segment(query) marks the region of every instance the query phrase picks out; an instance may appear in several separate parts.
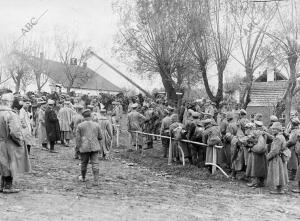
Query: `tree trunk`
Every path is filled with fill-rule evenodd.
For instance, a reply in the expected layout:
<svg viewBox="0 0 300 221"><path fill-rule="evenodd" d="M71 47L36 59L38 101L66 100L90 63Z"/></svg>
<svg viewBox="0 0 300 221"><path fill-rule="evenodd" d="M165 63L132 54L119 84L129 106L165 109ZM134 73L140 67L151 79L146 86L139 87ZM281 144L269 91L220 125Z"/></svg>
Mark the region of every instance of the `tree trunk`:
<svg viewBox="0 0 300 221"><path fill-rule="evenodd" d="M39 95L41 92L41 75L39 73L35 73L36 79L36 81L38 93Z"/></svg>
<svg viewBox="0 0 300 221"><path fill-rule="evenodd" d="M22 79L17 78L15 84L15 92L18 93L20 92L21 80Z"/></svg>
<svg viewBox="0 0 300 221"><path fill-rule="evenodd" d="M241 108L246 109L247 109L248 104L251 102L251 97L250 99L251 93L251 92L253 81L253 69L251 68L246 68L246 85L243 94L240 98L240 100Z"/></svg>
<svg viewBox="0 0 300 221"><path fill-rule="evenodd" d="M161 73L162 82L164 86L167 96L168 102L171 106L172 105L176 107L178 100L178 98L176 94L176 90L173 85L172 83L172 79L167 78L166 75Z"/></svg>
<svg viewBox="0 0 300 221"><path fill-rule="evenodd" d="M296 66L298 57L299 56L295 53L288 55L288 60L290 71L290 75L287 87L285 103L285 126L287 126L289 122L292 105L292 100L294 92L294 90L296 86Z"/></svg>

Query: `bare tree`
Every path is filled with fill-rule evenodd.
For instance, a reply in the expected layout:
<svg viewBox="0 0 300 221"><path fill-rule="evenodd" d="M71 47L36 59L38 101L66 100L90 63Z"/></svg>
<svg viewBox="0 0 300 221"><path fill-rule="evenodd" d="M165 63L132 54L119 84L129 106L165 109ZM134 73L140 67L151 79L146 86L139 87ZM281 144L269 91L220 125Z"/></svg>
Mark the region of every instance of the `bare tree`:
<svg viewBox="0 0 300 221"><path fill-rule="evenodd" d="M182 9L185 1L181 0L177 1L168 0L164 1L156 0L137 0L136 5L131 8L129 5L123 5L119 11L122 19L121 29L122 37L118 43L118 53L125 58L129 59L133 64L135 71L142 74L159 74L167 94L170 103L176 104L178 98L176 94L177 91L182 91L188 76L193 73L188 68L190 59L188 47L190 39L186 24L184 23Z"/></svg>
<svg viewBox="0 0 300 221"><path fill-rule="evenodd" d="M267 2L259 2L248 0L244 1L234 0L231 3L231 13L233 17L236 24L238 36L238 43L243 58L243 62L235 58L245 69L246 74L244 91L242 93L240 97L240 103L242 108L246 109L251 100L250 98L252 85L253 81L254 73L269 57L271 55L272 51L268 54L263 54L262 50L266 42L266 33L269 28L270 24L274 17L276 13L277 7L277 3Z"/></svg>
<svg viewBox="0 0 300 221"><path fill-rule="evenodd" d="M2 50L4 54L5 63L5 67L6 67L10 77L12 78L15 85L15 92L20 92L21 87L23 78L32 78L32 72L30 71L30 67L27 61L26 54L28 54L29 48L27 44L23 41L17 45L15 44L3 43L1 46Z"/></svg>
<svg viewBox="0 0 300 221"><path fill-rule="evenodd" d="M55 39L55 43L60 61L64 66L64 72L67 81L66 86L68 94L71 88L79 85L86 82L90 76L90 74L87 69L84 65L87 59L88 47L82 47L79 41L76 40L75 37L70 37L72 36L67 34L63 36L56 35ZM73 64L71 64L71 59L74 59Z"/></svg>
<svg viewBox="0 0 300 221"><path fill-rule="evenodd" d="M279 64L286 63L288 67L289 78L287 83L287 87L283 96L279 101L276 106L277 111L277 115L281 115L285 109L285 117L286 115L285 124L287 125L289 121L292 104L293 97L300 90L300 86L297 86L297 80L300 76L297 72L296 68L299 61L300 50L299 35L300 28L299 15L299 3L293 0L287 5L284 3L278 3L279 6L277 12L277 24L280 24L281 28L279 28L272 32L267 33L269 37L279 44L281 49L279 54L284 54L283 60L282 57L283 56L277 57Z"/></svg>
<svg viewBox="0 0 300 221"><path fill-rule="evenodd" d="M190 28L192 43L190 48L197 62L201 75L202 73L203 80L207 94L211 101L215 102L218 109L221 107L220 105L223 99L223 75L229 58L231 53L234 40L234 30L230 24L228 14L228 1L215 0L213 1L189 1L188 6L187 20ZM211 86L209 82L207 66L211 60L215 63L217 71L218 83L218 88L216 94L213 93Z"/></svg>
<svg viewBox="0 0 300 221"><path fill-rule="evenodd" d="M39 42L32 42L32 46L27 58L29 64L34 75L38 93L41 93L43 87L45 86L49 79L50 69L49 64L49 60L45 58L46 51L43 45L38 43Z"/></svg>

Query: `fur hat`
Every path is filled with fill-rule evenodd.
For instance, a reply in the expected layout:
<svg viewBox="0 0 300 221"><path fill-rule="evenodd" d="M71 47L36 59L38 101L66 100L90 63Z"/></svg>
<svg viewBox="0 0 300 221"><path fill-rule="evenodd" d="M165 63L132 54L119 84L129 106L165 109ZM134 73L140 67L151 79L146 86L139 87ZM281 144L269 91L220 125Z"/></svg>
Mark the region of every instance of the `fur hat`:
<svg viewBox="0 0 300 221"><path fill-rule="evenodd" d="M270 121L273 122L277 122L278 120L278 119L275 115L271 115L270 117Z"/></svg>
<svg viewBox="0 0 300 221"><path fill-rule="evenodd" d="M282 126L280 122L274 122L272 126L271 125L271 129L275 129L281 131L283 130Z"/></svg>
<svg viewBox="0 0 300 221"><path fill-rule="evenodd" d="M55 103L55 101L50 99L48 101L49 106L50 105L54 105Z"/></svg>

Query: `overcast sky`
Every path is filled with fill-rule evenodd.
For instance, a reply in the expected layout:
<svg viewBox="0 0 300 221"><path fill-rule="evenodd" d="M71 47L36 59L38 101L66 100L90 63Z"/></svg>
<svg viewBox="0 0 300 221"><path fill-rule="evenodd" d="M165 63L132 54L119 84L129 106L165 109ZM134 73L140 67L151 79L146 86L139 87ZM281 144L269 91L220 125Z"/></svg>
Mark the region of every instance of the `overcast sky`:
<svg viewBox="0 0 300 221"><path fill-rule="evenodd" d="M91 47L101 56L132 78L146 89L150 90L161 85L160 80L142 80L134 75L129 73L127 66L123 64L115 58L112 49L114 42L114 38L118 31L118 17L113 13L112 6L113 0L73 0L75 1L65 0L0 0L0 41L11 39L17 39L22 33L21 31L24 25L33 17L39 17L43 12L48 11L24 38L33 39L47 39L51 41L57 31L62 32L70 32L86 45ZM109 68L104 65L98 68L101 63L93 57L88 62L88 66L95 70L104 77L120 87L131 87L131 85Z"/></svg>

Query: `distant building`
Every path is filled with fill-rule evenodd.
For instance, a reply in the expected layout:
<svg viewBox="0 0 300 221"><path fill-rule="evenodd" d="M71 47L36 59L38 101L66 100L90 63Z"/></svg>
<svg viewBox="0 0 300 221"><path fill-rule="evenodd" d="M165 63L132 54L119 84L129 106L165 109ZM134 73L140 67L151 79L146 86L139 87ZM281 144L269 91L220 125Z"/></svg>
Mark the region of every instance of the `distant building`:
<svg viewBox="0 0 300 221"><path fill-rule="evenodd" d="M116 94L121 92L121 89L88 67L86 62L81 66L76 65L72 59L70 63L73 61L73 65L69 64L66 69L66 67L63 63L47 59L43 59L43 53L40 58L34 57L30 59L36 59L36 62L40 62L42 58L46 68L45 74L50 78L44 88L48 88L52 91L56 90L56 85L62 85L61 91L66 93L67 88L70 83L71 78L67 76L66 72L67 68L70 72L70 76L74 76L75 73L76 75L75 79L69 91L73 91L77 94L84 94L97 95L100 93L105 93Z"/></svg>
<svg viewBox="0 0 300 221"><path fill-rule="evenodd" d="M280 99L282 98L287 87L287 78L278 71L269 70L265 70L253 83L251 90L251 94L250 97L251 101L248 105L247 110L246 110L249 116L249 119L254 119L255 114L260 112L263 116L264 125L269 124L269 118L274 112L275 106ZM245 87L245 84L242 84L240 89L242 92ZM281 118L285 118L284 114Z"/></svg>

